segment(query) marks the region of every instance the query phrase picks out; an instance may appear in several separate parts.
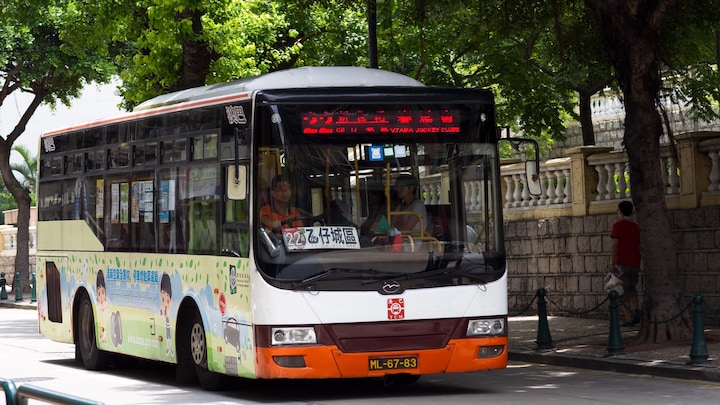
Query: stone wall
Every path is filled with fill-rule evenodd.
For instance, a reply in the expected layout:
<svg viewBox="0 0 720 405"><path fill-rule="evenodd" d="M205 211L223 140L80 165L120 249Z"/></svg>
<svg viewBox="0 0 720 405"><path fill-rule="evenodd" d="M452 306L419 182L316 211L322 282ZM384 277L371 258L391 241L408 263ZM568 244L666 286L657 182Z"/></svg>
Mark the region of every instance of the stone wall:
<svg viewBox="0 0 720 405"><path fill-rule="evenodd" d="M0 271L5 273L6 280L8 285L12 285L14 279L15 269L14 265L15 263L15 251L11 252L2 252L0 255ZM34 250L29 254L29 275L32 276L32 273L36 271L36 256ZM29 280L24 282L29 284Z"/></svg>
<svg viewBox="0 0 720 405"><path fill-rule="evenodd" d="M610 262L611 240L609 235L617 214L604 214L579 217L556 217L537 220L505 221L505 238L508 255L509 311L513 315L527 309L526 314L535 314L537 306L535 302L528 308L540 287L547 291L548 314L607 317L608 303L603 304L595 310L588 312L607 298L603 280ZM688 303L697 292L705 297L705 314L716 317L720 315L720 206L685 210L668 210L676 251L682 291ZM639 298L642 305L643 279L644 268L640 275Z"/></svg>

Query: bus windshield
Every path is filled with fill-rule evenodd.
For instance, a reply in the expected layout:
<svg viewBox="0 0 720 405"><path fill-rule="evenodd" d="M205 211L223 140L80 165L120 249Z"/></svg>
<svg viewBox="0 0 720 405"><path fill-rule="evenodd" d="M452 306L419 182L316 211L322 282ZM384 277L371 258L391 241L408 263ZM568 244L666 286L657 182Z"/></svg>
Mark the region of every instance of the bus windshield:
<svg viewBox="0 0 720 405"><path fill-rule="evenodd" d="M257 108L255 135L257 156L254 182L257 232L255 247L258 269L270 283L281 288L329 290L376 290L388 293L404 289L464 284L481 284L496 280L504 274L504 254L497 179L498 155L490 105L431 101L418 104L347 102L307 104L268 101Z"/></svg>

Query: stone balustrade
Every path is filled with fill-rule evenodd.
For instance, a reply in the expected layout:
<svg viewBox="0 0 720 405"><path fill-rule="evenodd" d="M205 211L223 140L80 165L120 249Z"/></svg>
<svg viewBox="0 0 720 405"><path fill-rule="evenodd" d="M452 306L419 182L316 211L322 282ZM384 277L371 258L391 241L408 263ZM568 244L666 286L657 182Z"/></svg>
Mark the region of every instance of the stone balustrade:
<svg viewBox="0 0 720 405"><path fill-rule="evenodd" d="M557 158L541 163L540 168L541 195L531 195L528 189L524 184L525 180L525 163L518 163L504 165L501 174L505 184L505 208L542 207L555 206L572 203L570 169L570 158Z"/></svg>
<svg viewBox="0 0 720 405"><path fill-rule="evenodd" d="M11 252L14 254L17 247L17 229L15 226L7 225L0 225L0 238L2 238L2 252L7 253ZM36 249L37 237L36 226L29 226L29 248L32 252Z"/></svg>
<svg viewBox="0 0 720 405"><path fill-rule="evenodd" d="M566 149L567 157L548 160L540 164L541 196L531 196L525 186L525 164L512 161L501 166L501 175L503 180L504 216L506 220L536 219L563 216L584 216L590 214L605 214L615 212L619 200L631 198L630 187L630 176L627 153L614 151L609 147L586 146ZM662 180L666 186L665 193L667 207L671 209L688 209L720 205L720 132L695 132L677 135L675 147L666 146L661 149L660 161Z"/></svg>
<svg viewBox="0 0 720 405"><path fill-rule="evenodd" d="M720 138L716 137L716 138L707 139L699 142L699 151L708 155L711 165L709 177L709 181L706 192L710 194L720 192Z"/></svg>

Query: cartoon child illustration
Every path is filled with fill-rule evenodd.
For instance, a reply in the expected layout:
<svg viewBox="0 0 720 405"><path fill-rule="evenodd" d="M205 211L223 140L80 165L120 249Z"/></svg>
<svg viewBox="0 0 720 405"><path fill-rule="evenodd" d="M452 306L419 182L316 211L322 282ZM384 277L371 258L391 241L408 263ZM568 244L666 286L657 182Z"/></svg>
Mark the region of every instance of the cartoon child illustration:
<svg viewBox="0 0 720 405"><path fill-rule="evenodd" d="M174 356L174 351L171 344L171 325L169 315L169 311L172 300L172 289L169 275L167 273L163 273L160 284L161 296L161 308L160 315L165 317L165 326L166 330L165 339L166 346L165 351L166 356Z"/></svg>
<svg viewBox="0 0 720 405"><path fill-rule="evenodd" d="M103 342L103 343L107 343L107 337L105 333L106 330L105 325L105 314L107 307L107 302L106 287L103 270L99 270L97 275L96 284L96 289L97 303L98 309L100 313L99 318L99 340Z"/></svg>

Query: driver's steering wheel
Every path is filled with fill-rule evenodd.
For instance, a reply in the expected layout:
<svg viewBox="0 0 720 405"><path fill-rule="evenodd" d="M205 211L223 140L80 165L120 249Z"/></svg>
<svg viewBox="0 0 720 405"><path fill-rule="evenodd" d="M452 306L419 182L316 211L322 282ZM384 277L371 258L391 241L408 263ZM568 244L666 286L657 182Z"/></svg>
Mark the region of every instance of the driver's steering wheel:
<svg viewBox="0 0 720 405"><path fill-rule="evenodd" d="M302 226L312 226L316 222L320 222L324 225L324 219L322 215L318 216L311 216L302 215L294 217L281 221L282 225L294 226L292 224L297 221L302 222Z"/></svg>

